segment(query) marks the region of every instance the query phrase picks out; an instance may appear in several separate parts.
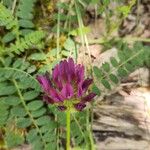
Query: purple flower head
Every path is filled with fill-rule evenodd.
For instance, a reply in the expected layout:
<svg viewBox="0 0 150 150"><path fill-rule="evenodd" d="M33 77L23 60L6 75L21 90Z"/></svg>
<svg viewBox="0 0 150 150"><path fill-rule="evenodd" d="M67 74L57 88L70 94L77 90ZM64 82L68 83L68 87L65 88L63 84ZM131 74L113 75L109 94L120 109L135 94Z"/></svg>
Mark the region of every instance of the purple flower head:
<svg viewBox="0 0 150 150"><path fill-rule="evenodd" d="M76 110L81 111L86 107L86 103L91 101L96 95L95 93L89 93L87 96L86 94L89 87L92 84L93 80L88 78L86 79L84 79L84 66L80 64L75 64L72 58L68 58L70 59L62 61L60 63L55 66L52 72L52 74L51 78L49 73L47 73L44 75L38 75L37 78L45 94L44 93L43 100L47 103L56 104L58 107L58 109L63 111L70 108L74 107Z"/></svg>

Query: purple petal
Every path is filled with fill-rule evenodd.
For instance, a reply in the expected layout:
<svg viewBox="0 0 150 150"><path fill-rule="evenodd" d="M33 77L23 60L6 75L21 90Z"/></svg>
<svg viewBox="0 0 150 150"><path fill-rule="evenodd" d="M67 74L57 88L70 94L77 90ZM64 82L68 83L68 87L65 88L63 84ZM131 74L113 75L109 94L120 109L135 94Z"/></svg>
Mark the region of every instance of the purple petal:
<svg viewBox="0 0 150 150"><path fill-rule="evenodd" d="M58 79L59 80L55 80L54 82L56 86L59 90L61 90L63 86L62 83L62 81Z"/></svg>
<svg viewBox="0 0 150 150"><path fill-rule="evenodd" d="M52 88L51 88L49 93L51 98L55 101L53 102L57 102L55 103L59 102L63 102L64 98L59 92L56 92L58 91L54 89Z"/></svg>
<svg viewBox="0 0 150 150"><path fill-rule="evenodd" d="M46 75L38 75L36 78L41 85L44 91L47 93L52 86L51 82L48 76L47 77L47 73Z"/></svg>
<svg viewBox="0 0 150 150"><path fill-rule="evenodd" d="M68 60L68 64L70 77L72 80L75 79L75 66L74 62L72 58L69 58Z"/></svg>
<svg viewBox="0 0 150 150"><path fill-rule="evenodd" d="M68 81L70 83L71 79L71 75L70 77L71 73L69 69L69 64L65 59L64 61L64 75L67 83Z"/></svg>
<svg viewBox="0 0 150 150"><path fill-rule="evenodd" d="M94 79L89 79L89 78L85 80L84 81L82 85L82 89L85 91L83 92L86 92L90 84L92 84L93 80Z"/></svg>
<svg viewBox="0 0 150 150"><path fill-rule="evenodd" d="M84 66L80 64L76 66L76 71L77 83L83 82L84 78Z"/></svg>
<svg viewBox="0 0 150 150"><path fill-rule="evenodd" d="M69 58L68 61L69 66L70 70L73 70L75 66L74 62L72 58ZM75 71L75 70L74 69L74 71Z"/></svg>
<svg viewBox="0 0 150 150"><path fill-rule="evenodd" d="M62 83L60 77L59 71L59 67L57 64L52 72L52 77L53 81L55 84L55 85L58 89L62 89Z"/></svg>
<svg viewBox="0 0 150 150"><path fill-rule="evenodd" d="M68 80L68 72L69 74L68 69L68 64L66 60L62 61L61 61L59 65L59 71L60 77L62 81L67 82Z"/></svg>
<svg viewBox="0 0 150 150"><path fill-rule="evenodd" d="M52 105L54 102L55 101L46 95L43 96L43 101L47 103L47 104L51 103Z"/></svg>
<svg viewBox="0 0 150 150"><path fill-rule="evenodd" d="M57 106L58 110L63 111L67 109L67 107L65 106L58 106L58 108Z"/></svg>
<svg viewBox="0 0 150 150"><path fill-rule="evenodd" d="M77 87L77 97L81 97L82 96L84 91L82 89L82 84L80 82Z"/></svg>
<svg viewBox="0 0 150 150"><path fill-rule="evenodd" d="M52 76L53 80L56 80L59 76L59 66L57 64L54 68L54 70L52 72Z"/></svg>
<svg viewBox="0 0 150 150"><path fill-rule="evenodd" d="M69 99L74 95L73 88L71 85L71 84L68 83L64 85L62 90L61 93L66 99Z"/></svg>
<svg viewBox="0 0 150 150"><path fill-rule="evenodd" d="M82 103L90 102L96 95L96 94L92 92L93 93L91 93L88 95L84 97L83 97L81 101L82 101Z"/></svg>
<svg viewBox="0 0 150 150"><path fill-rule="evenodd" d="M60 82L61 80L61 83L67 82L68 80L68 73L69 75L68 71L69 73L68 68L68 62L65 60L61 61L58 65L56 65L53 71L52 76L54 80L55 82L56 80L56 84L58 80Z"/></svg>
<svg viewBox="0 0 150 150"><path fill-rule="evenodd" d="M87 106L83 103L78 103L73 106L79 111L81 111Z"/></svg>

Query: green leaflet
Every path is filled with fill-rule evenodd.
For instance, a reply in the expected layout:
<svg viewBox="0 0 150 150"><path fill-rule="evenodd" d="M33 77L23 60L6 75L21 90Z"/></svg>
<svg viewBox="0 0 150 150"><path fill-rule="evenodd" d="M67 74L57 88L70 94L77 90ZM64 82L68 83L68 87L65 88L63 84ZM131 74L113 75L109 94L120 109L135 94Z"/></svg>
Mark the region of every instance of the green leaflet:
<svg viewBox="0 0 150 150"><path fill-rule="evenodd" d="M30 55L29 59L38 61L38 60L42 61L40 60L45 60L46 59L46 55L43 53L34 53Z"/></svg>
<svg viewBox="0 0 150 150"><path fill-rule="evenodd" d="M116 84L119 82L119 81L116 75L112 74L109 75L111 81Z"/></svg>
<svg viewBox="0 0 150 150"><path fill-rule="evenodd" d="M35 129L31 129L27 135L27 137L26 137L28 142L30 142L30 143L34 141L35 139L35 142L37 138L39 141L39 138L37 134L38 134L37 130Z"/></svg>
<svg viewBox="0 0 150 150"><path fill-rule="evenodd" d="M37 125L42 126L40 125L44 125L50 123L50 117L48 116L43 116L39 118L36 120Z"/></svg>
<svg viewBox="0 0 150 150"><path fill-rule="evenodd" d="M94 74L95 74L97 78L101 78L103 75L103 73L98 67L94 66L93 68Z"/></svg>
<svg viewBox="0 0 150 150"><path fill-rule="evenodd" d="M127 71L125 69L121 68L118 69L118 74L120 77L124 77L128 75Z"/></svg>
<svg viewBox="0 0 150 150"><path fill-rule="evenodd" d="M109 72L110 71L110 67L109 63L103 63L102 67L105 72Z"/></svg>
<svg viewBox="0 0 150 150"><path fill-rule="evenodd" d="M7 116L9 112L8 111L6 108L1 108L0 113L1 119L3 116Z"/></svg>
<svg viewBox="0 0 150 150"><path fill-rule="evenodd" d="M0 99L0 109L1 107L0 112L0 127L6 124L8 118L9 112L8 108L10 107L4 103L5 102L1 100L1 97Z"/></svg>
<svg viewBox="0 0 150 150"><path fill-rule="evenodd" d="M39 100L35 100L37 101L33 101L27 104L28 109L31 110L36 110L42 107L43 106L43 102Z"/></svg>
<svg viewBox="0 0 150 150"><path fill-rule="evenodd" d="M15 39L15 35L11 32L9 32L6 34L5 35L2 39L2 42L7 43Z"/></svg>
<svg viewBox="0 0 150 150"><path fill-rule="evenodd" d="M0 117L1 117L0 120L0 127L2 127L7 123L8 115L9 114L1 116Z"/></svg>
<svg viewBox="0 0 150 150"><path fill-rule="evenodd" d="M19 105L20 106L13 107L11 110L11 112L12 116L17 117L25 117L27 114L26 110L21 106Z"/></svg>
<svg viewBox="0 0 150 150"><path fill-rule="evenodd" d="M0 85L0 96L7 95L14 94L16 91L15 87L13 85L9 85L3 86Z"/></svg>
<svg viewBox="0 0 150 150"><path fill-rule="evenodd" d="M33 28L34 26L34 25L31 21L23 19L20 19L19 22L18 22L20 27L29 28Z"/></svg>
<svg viewBox="0 0 150 150"><path fill-rule="evenodd" d="M128 72L133 72L135 68L132 64L128 63L126 63L125 66L126 70L130 71Z"/></svg>
<svg viewBox="0 0 150 150"><path fill-rule="evenodd" d="M110 90L111 88L111 86L107 80L103 79L101 81L103 85L105 88Z"/></svg>
<svg viewBox="0 0 150 150"><path fill-rule="evenodd" d="M13 131L7 131L5 137L4 137L7 144L8 148L13 148L24 143L24 137L20 134L22 133L17 132L19 133L17 133Z"/></svg>
<svg viewBox="0 0 150 150"><path fill-rule="evenodd" d="M44 108L42 108L31 112L32 116L35 118L39 117L45 114L46 113L46 109Z"/></svg>
<svg viewBox="0 0 150 150"><path fill-rule="evenodd" d="M17 127L20 128L25 128L29 127L32 123L31 119L29 118L19 118L17 121Z"/></svg>
<svg viewBox="0 0 150 150"><path fill-rule="evenodd" d="M43 150L44 148L43 149L43 144L41 140L37 140L33 142L32 145L32 149L35 150Z"/></svg>
<svg viewBox="0 0 150 150"><path fill-rule="evenodd" d="M76 46L74 41L70 38L68 38L64 44L64 48L67 50L69 51L67 52L74 51L76 50Z"/></svg>
<svg viewBox="0 0 150 150"><path fill-rule="evenodd" d="M94 84L93 83L92 90L92 91L98 95L99 97L101 94L101 92L98 87Z"/></svg>
<svg viewBox="0 0 150 150"><path fill-rule="evenodd" d="M118 64L117 60L113 57L112 58L111 56L110 61L113 67L117 67L118 65Z"/></svg>
<svg viewBox="0 0 150 150"><path fill-rule="evenodd" d="M43 137L44 138L46 142L57 142L55 141L56 139L56 134L53 132L52 131L50 135L50 132L46 132Z"/></svg>
<svg viewBox="0 0 150 150"><path fill-rule="evenodd" d="M10 66L13 60L13 57L5 57L4 61L5 67L6 67Z"/></svg>
<svg viewBox="0 0 150 150"><path fill-rule="evenodd" d="M38 92L34 90L26 92L23 94L23 96L25 101L29 101L34 99L35 98L39 95L39 92Z"/></svg>
<svg viewBox="0 0 150 150"><path fill-rule="evenodd" d="M49 123L51 124L47 124L41 127L40 129L42 133L46 133L47 132L52 131L57 127L58 123L54 122Z"/></svg>
<svg viewBox="0 0 150 150"><path fill-rule="evenodd" d="M19 97L15 96L6 96L8 97L4 97L2 98L5 104L13 106L15 106L21 103Z"/></svg>
<svg viewBox="0 0 150 150"><path fill-rule="evenodd" d="M19 58L12 64L13 69L14 68L19 68L23 65L24 61L23 59Z"/></svg>

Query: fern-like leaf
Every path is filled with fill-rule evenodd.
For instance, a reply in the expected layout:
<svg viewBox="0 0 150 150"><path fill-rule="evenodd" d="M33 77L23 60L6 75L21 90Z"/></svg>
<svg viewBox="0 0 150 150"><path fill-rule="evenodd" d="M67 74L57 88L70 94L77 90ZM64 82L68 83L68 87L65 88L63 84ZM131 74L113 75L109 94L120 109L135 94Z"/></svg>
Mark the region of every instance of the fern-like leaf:
<svg viewBox="0 0 150 150"><path fill-rule="evenodd" d="M5 6L0 3L0 26L4 26L7 28L5 29L10 29L14 28L18 26L18 22L17 21L13 16L10 10L8 10Z"/></svg>
<svg viewBox="0 0 150 150"><path fill-rule="evenodd" d="M55 129L57 126L54 120L50 118L50 117L47 112L47 107L45 107L43 101L39 100L40 88L39 84L35 78L28 73L27 72L28 68L33 65L28 62L24 62L24 59L18 58L15 62L13 58L8 57L8 58L3 59L2 63L4 66L0 68L0 80L1 78L0 85L0 98L0 106L3 107L0 111L0 126L3 127L7 126L12 124L16 126L16 129L21 130L25 130L23 129L28 128L28 131L26 131L26 136L23 137L19 137L18 134L13 135L13 137L16 137L16 141L8 146L11 148L20 144L23 140L22 138L27 142L31 144L33 150L38 150L36 149L42 150L51 149L50 145L56 140L56 136L54 132L49 128L49 125L53 124ZM12 139L6 135L6 142Z"/></svg>
<svg viewBox="0 0 150 150"><path fill-rule="evenodd" d="M124 49L118 51L118 57L116 58L112 57L110 58L110 62L106 62L99 68L96 66L93 67L93 69L96 79L97 86L95 85L96 86L92 89L97 93L101 93L100 92L99 88L110 90L116 85L117 85L122 78L127 76L128 74L132 72L136 69L141 66L143 66L144 63L150 55L150 52L148 48L141 45L142 44L136 43L133 47L132 49L131 49L126 46L125 45Z"/></svg>
<svg viewBox="0 0 150 150"><path fill-rule="evenodd" d="M34 23L32 22L33 16L34 18L33 13L34 15L33 11L34 5L36 1L37 0L20 0L19 3L18 8L17 6L16 16L18 17L18 21L19 27L23 28L21 30L22 35L26 35L26 33L30 33L32 29L33 27L34 29Z"/></svg>
<svg viewBox="0 0 150 150"><path fill-rule="evenodd" d="M5 48L4 54L5 53L7 54L12 53L21 54L23 52L28 49L35 48L42 48L43 44L42 45L41 40L45 37L45 33L41 31L36 31L34 32L33 32L29 34L28 34L23 38L21 38L18 42L18 40L13 44L11 44L9 48Z"/></svg>

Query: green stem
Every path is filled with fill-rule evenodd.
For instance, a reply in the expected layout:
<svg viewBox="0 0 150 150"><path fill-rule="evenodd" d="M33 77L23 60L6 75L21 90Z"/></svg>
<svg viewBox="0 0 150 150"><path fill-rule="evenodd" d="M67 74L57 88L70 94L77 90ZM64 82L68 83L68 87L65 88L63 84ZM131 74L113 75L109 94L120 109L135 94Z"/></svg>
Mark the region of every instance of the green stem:
<svg viewBox="0 0 150 150"><path fill-rule="evenodd" d="M56 140L57 146L56 144L57 148L55 149L59 150L59 127L57 125L57 129L56 127L55 132L57 136L56 135ZM58 118L56 114L55 117L55 121L58 122Z"/></svg>
<svg viewBox="0 0 150 150"><path fill-rule="evenodd" d="M14 14L15 8L16 8L17 0L14 0L13 3L12 8L11 12L12 10L12 14Z"/></svg>
<svg viewBox="0 0 150 150"><path fill-rule="evenodd" d="M71 117L70 110L67 110L66 115L66 121L67 129L66 140L67 138L66 146L66 150L70 150L70 117L71 119L70 115Z"/></svg>
<svg viewBox="0 0 150 150"><path fill-rule="evenodd" d="M86 112L87 113L86 118L86 124L87 130L89 134L90 146L91 147L90 150L95 150L94 142L93 138L92 131L89 120L90 116L90 111L88 108Z"/></svg>
<svg viewBox="0 0 150 150"><path fill-rule="evenodd" d="M57 50L56 48L57 52L57 60L59 58L60 46L60 8L58 8L57 21L57 40L56 45L57 43Z"/></svg>

